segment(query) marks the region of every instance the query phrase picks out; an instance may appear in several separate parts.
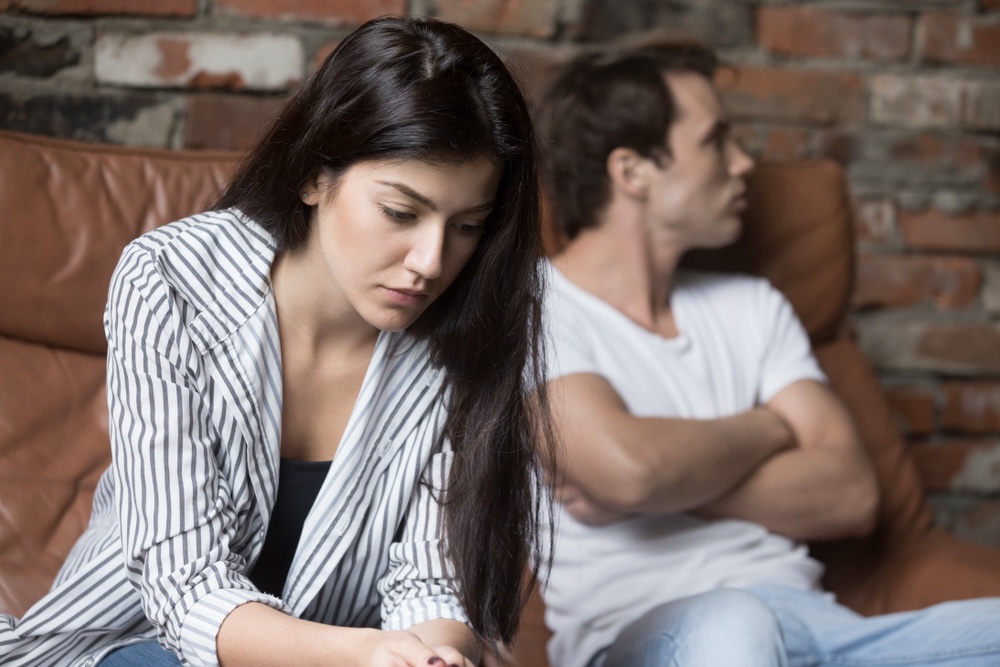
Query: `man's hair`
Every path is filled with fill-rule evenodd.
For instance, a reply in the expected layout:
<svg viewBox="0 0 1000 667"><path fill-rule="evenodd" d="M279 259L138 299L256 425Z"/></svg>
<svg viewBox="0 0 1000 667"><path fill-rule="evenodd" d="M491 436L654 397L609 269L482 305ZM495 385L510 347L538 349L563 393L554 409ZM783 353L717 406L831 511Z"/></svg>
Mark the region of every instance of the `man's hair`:
<svg viewBox="0 0 1000 667"><path fill-rule="evenodd" d="M675 103L663 74L692 73L711 79L721 63L711 48L695 43L646 38L642 43L590 51L579 55L567 65L542 99L536 117L542 155L543 175L554 223L559 232L570 240L583 230L596 226L599 215L609 202L611 189L606 166L608 156L616 148L628 148L647 158L657 159L670 153L666 135L675 118Z"/></svg>

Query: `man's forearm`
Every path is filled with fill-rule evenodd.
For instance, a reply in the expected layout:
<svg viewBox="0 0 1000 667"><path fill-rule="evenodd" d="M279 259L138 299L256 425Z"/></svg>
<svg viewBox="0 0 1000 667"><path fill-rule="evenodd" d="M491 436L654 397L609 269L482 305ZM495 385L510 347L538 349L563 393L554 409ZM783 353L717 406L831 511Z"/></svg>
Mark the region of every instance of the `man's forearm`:
<svg viewBox="0 0 1000 667"><path fill-rule="evenodd" d="M877 506L877 492L866 476L857 474L854 465L846 465L841 457L829 451L820 449L802 450L798 449L777 454L734 491L698 509L695 513L710 518L740 518L764 525L770 530L797 540L830 539L863 535L872 528Z"/></svg>
<svg viewBox="0 0 1000 667"><path fill-rule="evenodd" d="M873 470L846 409L827 387L815 382L800 382L779 393L768 406L784 416L796 435L797 447L780 453L768 460L732 492L697 510L704 516L741 518L759 523L778 533L800 540L828 539L861 535L873 528L878 504L878 489Z"/></svg>

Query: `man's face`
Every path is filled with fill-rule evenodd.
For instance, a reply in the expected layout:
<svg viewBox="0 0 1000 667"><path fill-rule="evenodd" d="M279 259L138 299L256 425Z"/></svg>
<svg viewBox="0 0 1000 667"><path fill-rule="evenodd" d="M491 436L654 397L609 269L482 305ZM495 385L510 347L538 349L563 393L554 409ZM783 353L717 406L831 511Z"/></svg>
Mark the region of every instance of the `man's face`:
<svg viewBox="0 0 1000 667"><path fill-rule="evenodd" d="M675 102L675 119L666 137L671 155L660 158L649 193L650 230L654 240L662 234L672 245L687 248L723 246L735 240L741 229L740 215L746 205L744 179L753 167L753 161L731 136L729 122L713 84L703 76L691 73L665 75Z"/></svg>

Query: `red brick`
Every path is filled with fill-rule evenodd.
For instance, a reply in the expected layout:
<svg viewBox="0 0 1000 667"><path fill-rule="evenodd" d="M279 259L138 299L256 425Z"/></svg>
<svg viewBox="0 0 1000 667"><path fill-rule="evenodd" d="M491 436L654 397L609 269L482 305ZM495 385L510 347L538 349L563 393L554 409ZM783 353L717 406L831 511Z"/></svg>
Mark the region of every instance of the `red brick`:
<svg viewBox="0 0 1000 667"><path fill-rule="evenodd" d="M1000 372L1000 326L992 324L964 323L940 324L934 323L926 326L917 341L913 351L917 358L938 369L964 373L977 374L995 373Z"/></svg>
<svg viewBox="0 0 1000 667"><path fill-rule="evenodd" d="M787 161L801 159L807 156L809 152L809 143L811 135L809 131L796 128L769 128L765 134L763 148L761 155L761 159L776 161Z"/></svg>
<svg viewBox="0 0 1000 667"><path fill-rule="evenodd" d="M5 6L0 4L0 11L7 7L42 14L126 15L173 16L195 16L197 9L197 0L9 0Z"/></svg>
<svg viewBox="0 0 1000 667"><path fill-rule="evenodd" d="M954 518L949 528L955 536L962 540L994 547L1000 547L1000 500L983 499L968 507L964 507Z"/></svg>
<svg viewBox="0 0 1000 667"><path fill-rule="evenodd" d="M930 388L918 385L894 385L884 387L883 391L890 406L893 418L897 425L904 434L909 436L920 435L929 435L935 431L935 400L933 392Z"/></svg>
<svg viewBox="0 0 1000 667"><path fill-rule="evenodd" d="M927 61L942 63L1000 68L1000 16L979 17L965 16L943 12L931 12L920 17L919 28L922 56Z"/></svg>
<svg viewBox="0 0 1000 667"><path fill-rule="evenodd" d="M520 85L529 102L536 103L552 82L560 67L568 61L569 54L535 46L512 45L502 50L501 55Z"/></svg>
<svg viewBox="0 0 1000 667"><path fill-rule="evenodd" d="M950 431L968 434L1000 434L1000 382L948 382L943 384L944 406L942 417L942 427Z"/></svg>
<svg viewBox="0 0 1000 667"><path fill-rule="evenodd" d="M397 15L407 13L407 0L366 0L362 2L355 0L215 0L216 10L222 13L264 18L290 19L315 21L338 25L358 25L368 20L385 15Z"/></svg>
<svg viewBox="0 0 1000 667"><path fill-rule="evenodd" d="M892 197L874 196L872 197L860 197L854 202L853 215L854 226L856 237L859 241L877 244L887 244L894 240L896 231L896 206Z"/></svg>
<svg viewBox="0 0 1000 667"><path fill-rule="evenodd" d="M802 128L740 123L734 127L733 137L756 159L774 161L788 161L806 158L813 155L814 133Z"/></svg>
<svg viewBox="0 0 1000 667"><path fill-rule="evenodd" d="M311 71L317 70L334 50L339 43L339 39L338 41L330 42L324 44L319 47L314 54L311 67Z"/></svg>
<svg viewBox="0 0 1000 667"><path fill-rule="evenodd" d="M1000 0L980 0L980 7L984 9L1000 9Z"/></svg>
<svg viewBox="0 0 1000 667"><path fill-rule="evenodd" d="M910 445L919 472L926 489L930 491L953 491L979 493L990 493L1000 490L1000 442L973 440L950 440L942 443Z"/></svg>
<svg viewBox="0 0 1000 667"><path fill-rule="evenodd" d="M928 209L921 212L901 211L899 218L899 225L905 244L912 248L940 251L962 251L978 253L993 253L1000 252L1000 210L988 211L977 211L972 213L951 215L935 209Z"/></svg>
<svg viewBox="0 0 1000 667"><path fill-rule="evenodd" d="M979 173L984 159L982 145L974 139L958 136L943 137L939 135L924 133L917 135L908 134L889 144L890 158L896 163L914 163L924 166L935 166L959 172L965 171Z"/></svg>
<svg viewBox="0 0 1000 667"><path fill-rule="evenodd" d="M740 69L735 75L721 74L718 82L728 105L736 117L829 123L840 123L860 120L863 114L861 78L854 74L811 70L776 69L748 67Z"/></svg>
<svg viewBox="0 0 1000 667"><path fill-rule="evenodd" d="M283 98L231 95L206 94L190 96L187 101L187 116L185 126L185 146L192 148L231 149L241 150L250 146L278 115L287 100Z"/></svg>
<svg viewBox="0 0 1000 667"><path fill-rule="evenodd" d="M859 143L864 140L857 132L847 128L830 128L818 132L815 151L816 156L828 158L838 163L845 168L857 159L859 154Z"/></svg>
<svg viewBox="0 0 1000 667"><path fill-rule="evenodd" d="M857 14L836 12L814 7L780 6L763 6L757 12L758 40L764 49L779 55L862 58L883 61L901 60L910 53L910 19L902 15Z"/></svg>
<svg viewBox="0 0 1000 667"><path fill-rule="evenodd" d="M559 0L437 0L433 3L435 17L457 23L471 30L492 33L514 34L545 38L553 36L556 31L559 8Z"/></svg>
<svg viewBox="0 0 1000 667"><path fill-rule="evenodd" d="M984 186L993 193L1000 194L1000 148L991 148L986 150L984 159L986 166L986 172L984 176Z"/></svg>
<svg viewBox="0 0 1000 667"><path fill-rule="evenodd" d="M857 307L880 306L907 306L931 302L942 308L961 308L969 305L976 299L982 278L979 263L971 259L912 256L877 255L865 253L858 256L855 287L852 296L852 304Z"/></svg>
<svg viewBox="0 0 1000 667"><path fill-rule="evenodd" d="M952 478L962 469L969 451L968 445L956 443L947 444L916 444L910 445L910 450L926 491L946 491L951 489Z"/></svg>
<svg viewBox="0 0 1000 667"><path fill-rule="evenodd" d="M1000 82L994 77L988 80L971 80L963 82L962 89L963 94L961 123L963 128L974 130L1000 131Z"/></svg>

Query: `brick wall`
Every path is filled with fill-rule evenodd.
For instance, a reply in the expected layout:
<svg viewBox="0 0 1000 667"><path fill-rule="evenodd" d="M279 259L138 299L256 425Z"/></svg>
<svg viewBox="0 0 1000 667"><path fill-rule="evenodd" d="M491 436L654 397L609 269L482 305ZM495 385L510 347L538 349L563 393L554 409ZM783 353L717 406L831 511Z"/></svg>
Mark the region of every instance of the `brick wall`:
<svg viewBox="0 0 1000 667"><path fill-rule="evenodd" d="M385 13L431 14L463 24L500 46L524 75L530 93L543 86L552 68L579 45L653 27L710 42L742 70L725 92L745 143L758 156L780 159L826 155L845 165L854 192L859 256L853 316L861 346L879 369L900 425L912 443L940 523L973 540L1000 545L1000 0L0 0L0 128L134 145L240 148L273 116L296 85L354 24Z"/></svg>

